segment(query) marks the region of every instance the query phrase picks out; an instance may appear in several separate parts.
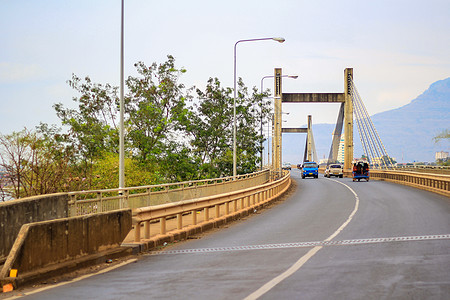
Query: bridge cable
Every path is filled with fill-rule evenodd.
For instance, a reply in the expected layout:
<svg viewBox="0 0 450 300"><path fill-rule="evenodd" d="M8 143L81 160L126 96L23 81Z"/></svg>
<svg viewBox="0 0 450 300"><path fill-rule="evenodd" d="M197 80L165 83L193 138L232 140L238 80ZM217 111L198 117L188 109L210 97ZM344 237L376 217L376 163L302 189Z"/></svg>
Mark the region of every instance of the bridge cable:
<svg viewBox="0 0 450 300"><path fill-rule="evenodd" d="M367 157L369 162L375 167L392 167L393 163L392 158L388 156L387 152L367 111L356 87L352 79L350 77L351 84L350 89L357 126L364 153Z"/></svg>
<svg viewBox="0 0 450 300"><path fill-rule="evenodd" d="M380 157L381 155L373 134L372 129L365 113L365 109L360 98L359 94L353 85L352 88L352 96L355 109L355 115L357 122L360 135L365 154L370 162L377 168L379 167L379 159L376 159L376 157Z"/></svg>

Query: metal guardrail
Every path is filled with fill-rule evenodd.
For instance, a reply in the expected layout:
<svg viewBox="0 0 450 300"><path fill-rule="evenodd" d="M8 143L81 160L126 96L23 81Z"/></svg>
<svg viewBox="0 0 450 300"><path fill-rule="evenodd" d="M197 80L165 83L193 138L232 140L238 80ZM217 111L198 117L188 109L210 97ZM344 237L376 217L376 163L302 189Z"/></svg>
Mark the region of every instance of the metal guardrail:
<svg viewBox="0 0 450 300"><path fill-rule="evenodd" d="M202 212L202 222L206 222L210 220L210 209L214 208L214 215L212 219L216 219L249 207L263 203L277 197L286 191L290 184L290 173L286 171L281 179L246 189L222 194L172 203L148 207L133 209L134 242L141 242L141 226L144 225L144 238L149 240L150 234L150 222L155 221L160 222L160 230L159 234L166 235L166 219L173 217L177 217L177 225L176 230L183 229L183 215L191 214L192 218L191 225L198 225L198 212ZM221 216L221 207L223 212Z"/></svg>
<svg viewBox="0 0 450 300"><path fill-rule="evenodd" d="M257 172L238 176L234 181L232 176L221 178L156 185L123 188L70 192L69 195L69 216L76 216L102 212L125 208L135 208L151 206L205 197L243 189L266 183L271 179L269 170L265 170Z"/></svg>
<svg viewBox="0 0 450 300"><path fill-rule="evenodd" d="M421 173L417 172L403 171L379 170L371 170L370 173L371 178L385 180L414 187L419 188L441 194L450 197L450 175L432 174Z"/></svg>

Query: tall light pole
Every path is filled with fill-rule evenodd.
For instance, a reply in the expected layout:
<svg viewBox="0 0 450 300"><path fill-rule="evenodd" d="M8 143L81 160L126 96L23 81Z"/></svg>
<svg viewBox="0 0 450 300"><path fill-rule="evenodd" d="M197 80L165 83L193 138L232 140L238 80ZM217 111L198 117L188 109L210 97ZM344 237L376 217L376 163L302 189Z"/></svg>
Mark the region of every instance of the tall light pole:
<svg viewBox="0 0 450 300"><path fill-rule="evenodd" d="M120 57L120 112L119 135L119 189L125 188L124 172L125 174L124 159L124 0L121 0L121 34ZM122 191L119 192L122 193Z"/></svg>
<svg viewBox="0 0 450 300"><path fill-rule="evenodd" d="M281 37L272 37L268 38L262 38L252 39L240 40L235 43L234 50L234 91L233 112L233 179L235 179L237 172L236 148L236 130L237 132L236 125L236 95L237 89L236 74L236 51L238 43L245 42L259 41L268 40L273 40L282 43L286 40L285 39Z"/></svg>
<svg viewBox="0 0 450 300"><path fill-rule="evenodd" d="M261 137L263 134L263 125L262 102L262 98L261 96L260 115L260 131ZM261 82L261 87L260 92L262 95L263 91L263 80L267 78L273 78L276 76L270 75L268 76L266 76L262 77ZM261 150L260 154L261 162L261 171L263 168L263 141L261 141ZM298 78L298 75L283 75L280 77L284 77L296 79Z"/></svg>

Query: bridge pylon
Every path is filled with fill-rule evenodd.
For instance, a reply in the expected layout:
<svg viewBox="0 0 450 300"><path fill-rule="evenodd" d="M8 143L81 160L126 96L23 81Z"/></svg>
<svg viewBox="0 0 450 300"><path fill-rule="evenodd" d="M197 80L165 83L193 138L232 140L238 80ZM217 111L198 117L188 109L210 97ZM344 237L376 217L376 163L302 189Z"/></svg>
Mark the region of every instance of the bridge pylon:
<svg viewBox="0 0 450 300"><path fill-rule="evenodd" d="M343 103L344 107L344 133L345 137L344 144L344 169L348 170L352 168L353 154L353 104L351 95L353 75L353 68L346 68L344 71L344 93L282 93L282 76L281 78L282 68L275 68L274 107L274 133L273 154L274 170L281 172L282 152L282 142L281 144L282 126L281 114L282 108L282 103Z"/></svg>
<svg viewBox="0 0 450 300"><path fill-rule="evenodd" d="M280 177L282 173L282 68L275 68L274 71L274 118L274 127L273 160L273 167L276 172L279 172Z"/></svg>
<svg viewBox="0 0 450 300"><path fill-rule="evenodd" d="M351 90L353 78L353 68L347 68L344 70L345 90L344 114L344 169L348 170L352 168L354 143L353 142L353 102L351 94Z"/></svg>
<svg viewBox="0 0 450 300"><path fill-rule="evenodd" d="M306 149L303 163L307 160L310 161L314 161L318 163L317 155L315 145L312 128L312 116L308 114L308 119L307 136Z"/></svg>

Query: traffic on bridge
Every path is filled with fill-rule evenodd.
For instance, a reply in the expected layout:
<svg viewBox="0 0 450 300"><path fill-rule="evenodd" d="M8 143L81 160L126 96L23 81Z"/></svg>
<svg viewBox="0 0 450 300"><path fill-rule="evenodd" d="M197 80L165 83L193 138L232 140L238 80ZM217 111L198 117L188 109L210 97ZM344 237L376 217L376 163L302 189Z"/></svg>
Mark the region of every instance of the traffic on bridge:
<svg viewBox="0 0 450 300"><path fill-rule="evenodd" d="M328 1L258 1L257 6L251 1L120 1L114 4L91 1L5 1L1 2L3 40L0 67L0 91L4 104L0 113L0 264L0 299L315 299L450 299L450 91L448 37L450 2L408 3L361 1L357 4Z"/></svg>
<svg viewBox="0 0 450 300"><path fill-rule="evenodd" d="M443 298L450 293L450 204L448 200L450 185L449 175L394 170L394 165L374 127L353 82L353 68L344 69L344 93L284 94L281 88L282 68L275 68L272 163L258 172L238 175L234 164L233 176L156 185L77 191L26 198L19 201L8 201L0 206L4 242L0 249L0 277L5 296L25 296L30 299L93 298L121 299L125 298L218 299L239 298L244 299L279 298L324 299L334 297L345 299L378 298L403 298L412 295L427 298ZM340 108L325 169L319 168L312 129L312 116L308 116L308 128L282 128L281 102L338 102ZM282 132L307 133L303 161L299 170L282 163ZM105 261L112 264L119 257L123 262L101 267L101 271L72 280L34 288L28 286ZM365 158L357 161L353 156L353 112L354 110ZM342 130L344 134L342 165L338 160L338 148ZM210 234L204 233L213 228L221 229ZM17 222L6 222L12 215Z"/></svg>
<svg viewBox="0 0 450 300"><path fill-rule="evenodd" d="M197 236L144 255L118 268L74 282L65 282L60 286L41 286L37 289L19 291L19 295L26 295L25 299L130 299L134 298L203 299L329 299L378 299L382 298L395 299L403 298L444 299L450 294L449 270L450 266L450 204L448 197L402 185L379 181L364 183L353 182L350 178L325 178L302 180L299 170L293 169L290 174L294 185L278 204L212 233Z"/></svg>

